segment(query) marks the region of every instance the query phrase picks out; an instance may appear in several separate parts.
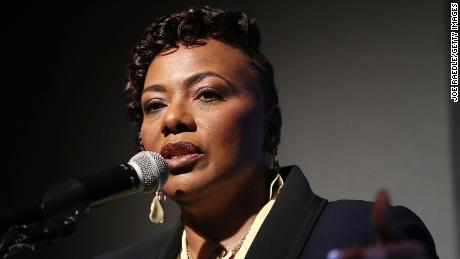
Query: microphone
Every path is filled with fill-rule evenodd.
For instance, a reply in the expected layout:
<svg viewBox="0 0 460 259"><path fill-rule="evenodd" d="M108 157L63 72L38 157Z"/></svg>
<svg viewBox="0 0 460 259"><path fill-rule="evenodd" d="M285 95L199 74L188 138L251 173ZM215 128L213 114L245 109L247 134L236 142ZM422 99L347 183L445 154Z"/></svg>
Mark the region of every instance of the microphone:
<svg viewBox="0 0 460 259"><path fill-rule="evenodd" d="M80 180L72 179L59 183L48 188L44 196L18 205L0 213L0 231L14 225L25 224L36 222L41 222L69 215L79 217L89 212L89 208L93 207L137 193L148 193L155 192L161 189L168 177L168 168L165 159L157 153L148 151L141 151L130 159L128 162L101 172Z"/></svg>

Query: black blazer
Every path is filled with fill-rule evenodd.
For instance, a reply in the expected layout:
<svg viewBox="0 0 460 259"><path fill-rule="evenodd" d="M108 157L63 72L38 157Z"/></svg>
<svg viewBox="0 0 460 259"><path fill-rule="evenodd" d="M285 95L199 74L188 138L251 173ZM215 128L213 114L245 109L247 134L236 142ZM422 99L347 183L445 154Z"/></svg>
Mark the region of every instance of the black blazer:
<svg viewBox="0 0 460 259"><path fill-rule="evenodd" d="M378 241L371 224L371 202L352 200L344 200L329 202L313 193L306 178L298 166L282 167L280 174L286 181L270 212L258 232L245 258L298 258L313 259L326 258L326 254L332 249L348 247L358 245L370 245ZM175 259L179 251L183 226L179 219L174 228L165 231L147 240L101 256L97 259L129 259L127 258L148 259L158 258L165 259ZM433 239L422 221L410 210L401 206L395 206L390 208L390 218L393 236L398 239L416 239L421 241L433 258L437 258Z"/></svg>

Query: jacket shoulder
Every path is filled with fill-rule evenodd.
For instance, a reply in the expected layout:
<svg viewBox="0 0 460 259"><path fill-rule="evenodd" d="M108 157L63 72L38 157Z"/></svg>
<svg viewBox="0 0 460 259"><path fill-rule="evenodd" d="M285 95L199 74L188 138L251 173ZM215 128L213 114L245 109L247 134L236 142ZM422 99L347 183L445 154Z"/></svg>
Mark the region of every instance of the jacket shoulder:
<svg viewBox="0 0 460 259"><path fill-rule="evenodd" d="M373 232L371 221L371 214L372 204L371 202L356 200L340 200L329 202L327 204L316 224L311 236L310 243L314 243L319 242L335 248L339 248L359 244L363 245L375 242L376 238Z"/></svg>

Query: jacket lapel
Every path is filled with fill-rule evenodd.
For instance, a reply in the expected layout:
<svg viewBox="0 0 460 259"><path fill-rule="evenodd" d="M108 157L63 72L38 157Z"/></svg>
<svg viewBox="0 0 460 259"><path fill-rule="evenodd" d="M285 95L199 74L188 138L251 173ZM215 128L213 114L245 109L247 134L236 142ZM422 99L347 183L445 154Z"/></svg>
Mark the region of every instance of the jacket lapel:
<svg viewBox="0 0 460 259"><path fill-rule="evenodd" d="M327 201L314 194L310 188L307 180L298 166L281 167L281 175L285 181L284 185L279 194L272 208L258 232L255 239L247 253L246 258L298 258L302 251L316 221L326 205ZM159 258L164 259L171 259L176 258L180 247L183 228L182 220L179 218L172 234L165 244L165 249Z"/></svg>
<svg viewBox="0 0 460 259"><path fill-rule="evenodd" d="M247 253L246 258L297 258L299 257L318 218L328 201L314 194L309 186L308 182L298 166L281 167L281 175L285 181L284 185L280 192L278 197L271 210L258 232L255 239Z"/></svg>

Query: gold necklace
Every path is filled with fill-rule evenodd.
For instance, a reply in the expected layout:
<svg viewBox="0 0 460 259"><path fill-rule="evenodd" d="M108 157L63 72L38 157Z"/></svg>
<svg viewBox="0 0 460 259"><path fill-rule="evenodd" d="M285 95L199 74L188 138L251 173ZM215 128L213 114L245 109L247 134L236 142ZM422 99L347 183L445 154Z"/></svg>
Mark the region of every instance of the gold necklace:
<svg viewBox="0 0 460 259"><path fill-rule="evenodd" d="M232 250L229 259L233 258L240 249L245 240L245 239L248 234L250 230L251 226L250 226L245 234L235 246ZM215 258L218 259L222 259L227 253L228 252L224 249L221 253L217 254ZM189 259L193 259L193 258L190 251L188 246L188 242L186 242L186 246L187 258Z"/></svg>

